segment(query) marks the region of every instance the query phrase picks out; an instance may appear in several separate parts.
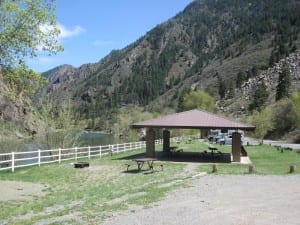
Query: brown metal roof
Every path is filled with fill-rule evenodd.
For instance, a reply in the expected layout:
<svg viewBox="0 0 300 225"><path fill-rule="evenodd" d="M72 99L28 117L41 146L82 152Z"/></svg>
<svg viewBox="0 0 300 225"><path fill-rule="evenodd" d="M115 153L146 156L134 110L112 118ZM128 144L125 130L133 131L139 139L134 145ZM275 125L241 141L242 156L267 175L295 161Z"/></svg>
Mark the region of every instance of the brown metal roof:
<svg viewBox="0 0 300 225"><path fill-rule="evenodd" d="M161 128L196 129L203 128L214 129L233 129L250 130L254 130L255 126L243 123L236 121L204 111L199 110L195 109L196 110L192 110L173 114L154 119L149 120L132 124L132 128Z"/></svg>

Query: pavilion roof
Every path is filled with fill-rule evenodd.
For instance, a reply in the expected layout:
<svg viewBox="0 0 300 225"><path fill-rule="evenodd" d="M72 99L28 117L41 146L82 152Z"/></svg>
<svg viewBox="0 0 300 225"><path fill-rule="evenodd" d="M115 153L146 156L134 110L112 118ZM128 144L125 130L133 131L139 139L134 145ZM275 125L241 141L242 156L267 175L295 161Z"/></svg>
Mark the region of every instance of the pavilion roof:
<svg viewBox="0 0 300 225"><path fill-rule="evenodd" d="M196 109L192 110L168 115L161 117L144 121L143 122L139 122L132 124L132 128L167 128L188 129L198 129L202 128L213 129L231 129L250 130L254 130L255 126L247 124L227 118L208 112Z"/></svg>

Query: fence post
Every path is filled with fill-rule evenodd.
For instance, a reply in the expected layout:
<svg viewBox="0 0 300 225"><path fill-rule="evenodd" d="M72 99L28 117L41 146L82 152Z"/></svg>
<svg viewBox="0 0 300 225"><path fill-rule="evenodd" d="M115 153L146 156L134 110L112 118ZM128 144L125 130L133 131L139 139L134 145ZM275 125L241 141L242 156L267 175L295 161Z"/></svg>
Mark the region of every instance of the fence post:
<svg viewBox="0 0 300 225"><path fill-rule="evenodd" d="M77 162L77 147L75 147L75 159Z"/></svg>
<svg viewBox="0 0 300 225"><path fill-rule="evenodd" d="M92 147L88 146L88 157L90 160L90 155L91 151L90 153L91 148Z"/></svg>
<svg viewBox="0 0 300 225"><path fill-rule="evenodd" d="M42 150L38 149L38 165L40 168L41 160L41 151Z"/></svg>
<svg viewBox="0 0 300 225"><path fill-rule="evenodd" d="M111 157L113 153L113 149L112 145L109 145L109 149L110 155Z"/></svg>
<svg viewBox="0 0 300 225"><path fill-rule="evenodd" d="M99 156L101 159L102 151L102 146L99 146Z"/></svg>
<svg viewBox="0 0 300 225"><path fill-rule="evenodd" d="M14 152L10 153L12 154L11 157L11 163L12 169L11 167L12 171L13 172L14 172L15 162L15 156Z"/></svg>
<svg viewBox="0 0 300 225"><path fill-rule="evenodd" d="M58 158L59 157L58 161L59 159L59 163L61 163L61 148L58 149L59 154Z"/></svg>

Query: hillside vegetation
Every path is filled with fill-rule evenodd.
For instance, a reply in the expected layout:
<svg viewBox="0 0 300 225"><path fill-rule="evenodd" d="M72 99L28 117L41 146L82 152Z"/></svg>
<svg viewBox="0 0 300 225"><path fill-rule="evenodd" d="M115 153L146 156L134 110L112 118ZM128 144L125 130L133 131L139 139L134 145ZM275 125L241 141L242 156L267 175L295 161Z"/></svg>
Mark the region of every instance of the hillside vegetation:
<svg viewBox="0 0 300 225"><path fill-rule="evenodd" d="M300 0L287 1L277 0L252 0L248 1L238 0L196 0L189 5L174 17L152 29L136 41L122 49L113 51L97 63L83 65L77 69L69 65L62 65L43 74L50 81L44 90L36 95L35 102L41 112L46 111L56 119L63 111L72 113L70 119L75 125L86 128L111 131L118 133L128 133L117 124L127 125L145 116L135 116L145 109L154 116L160 114L183 110L183 101L189 96L193 96L190 91L203 91L211 96L216 102L212 110L221 112L229 115L243 117L274 103L279 100L276 96L277 88L281 71L284 65L288 68L290 81L285 87L289 95L300 90L300 54L298 50L300 45L299 35L300 27ZM266 90L265 94L260 90ZM291 126L288 130L294 130Z"/></svg>

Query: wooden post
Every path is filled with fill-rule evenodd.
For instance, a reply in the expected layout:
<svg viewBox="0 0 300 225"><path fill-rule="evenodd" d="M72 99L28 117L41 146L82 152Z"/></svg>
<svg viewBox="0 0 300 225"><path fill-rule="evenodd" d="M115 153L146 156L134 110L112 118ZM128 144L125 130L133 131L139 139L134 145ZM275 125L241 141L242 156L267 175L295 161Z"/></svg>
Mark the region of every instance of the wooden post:
<svg viewBox="0 0 300 225"><path fill-rule="evenodd" d="M152 129L148 129L146 132L146 153L147 157L155 157L155 131Z"/></svg>
<svg viewBox="0 0 300 225"><path fill-rule="evenodd" d="M163 151L165 152L169 152L170 150L170 131L168 130L164 130L163 133Z"/></svg>
<svg viewBox="0 0 300 225"><path fill-rule="evenodd" d="M99 156L101 159L102 153L102 146L99 146Z"/></svg>
<svg viewBox="0 0 300 225"><path fill-rule="evenodd" d="M249 174L250 174L254 173L255 169L254 171L254 165L250 164L249 167L249 171L248 169Z"/></svg>
<svg viewBox="0 0 300 225"><path fill-rule="evenodd" d="M214 173L218 171L217 166L218 165L214 164L212 166L212 173Z"/></svg>
<svg viewBox="0 0 300 225"><path fill-rule="evenodd" d="M88 157L90 160L91 152L91 148L92 147L88 146Z"/></svg>
<svg viewBox="0 0 300 225"><path fill-rule="evenodd" d="M200 139L206 139L208 137L209 133L209 129L204 129L204 128L200 130Z"/></svg>
<svg viewBox="0 0 300 225"><path fill-rule="evenodd" d="M288 172L293 173L294 173L296 169L296 165L290 165L290 171Z"/></svg>
<svg viewBox="0 0 300 225"><path fill-rule="evenodd" d="M232 150L233 162L240 162L241 160L241 134L237 132L234 132L232 135Z"/></svg>

